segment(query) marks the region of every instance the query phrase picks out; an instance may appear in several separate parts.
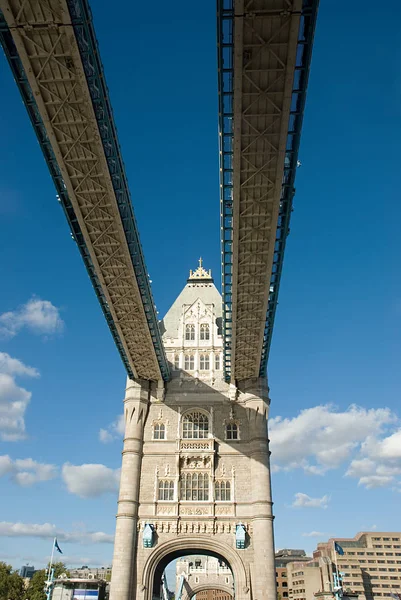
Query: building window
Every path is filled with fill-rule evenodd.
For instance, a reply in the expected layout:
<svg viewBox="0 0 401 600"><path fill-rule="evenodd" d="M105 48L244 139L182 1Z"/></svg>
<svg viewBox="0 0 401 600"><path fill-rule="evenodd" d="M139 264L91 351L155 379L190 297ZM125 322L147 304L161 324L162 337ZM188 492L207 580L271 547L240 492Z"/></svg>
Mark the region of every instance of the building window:
<svg viewBox="0 0 401 600"><path fill-rule="evenodd" d="M216 354L215 357L215 370L220 370L220 354Z"/></svg>
<svg viewBox="0 0 401 600"><path fill-rule="evenodd" d="M207 324L201 324L200 327L200 340L209 340L210 338L210 332L209 325Z"/></svg>
<svg viewBox="0 0 401 600"><path fill-rule="evenodd" d="M184 366L185 370L189 371L194 370L194 356L192 355L185 355L184 362Z"/></svg>
<svg viewBox="0 0 401 600"><path fill-rule="evenodd" d="M230 501L231 499L231 485L229 481L216 481L215 484L215 497L216 501Z"/></svg>
<svg viewBox="0 0 401 600"><path fill-rule="evenodd" d="M209 355L207 354L201 354L200 357L200 370L209 370L210 366Z"/></svg>
<svg viewBox="0 0 401 600"><path fill-rule="evenodd" d="M198 412L194 412L186 415L183 420L183 439L204 439L208 437L209 429L209 422L208 418L205 414Z"/></svg>
<svg viewBox="0 0 401 600"><path fill-rule="evenodd" d="M178 354L177 353L174 357L174 366L175 370L178 370L179 368L179 358L180 358Z"/></svg>
<svg viewBox="0 0 401 600"><path fill-rule="evenodd" d="M239 435L238 426L236 423L229 423L226 427L226 439L229 440L235 440L239 439Z"/></svg>
<svg viewBox="0 0 401 600"><path fill-rule="evenodd" d="M172 480L160 480L158 486L158 499L161 500L174 500L174 481Z"/></svg>
<svg viewBox="0 0 401 600"><path fill-rule="evenodd" d="M165 434L166 434L165 425L164 423L156 423L155 425L154 423L153 434L153 439L156 440L162 440L166 439Z"/></svg>
<svg viewBox="0 0 401 600"><path fill-rule="evenodd" d="M181 479L181 500L200 501L207 501L209 498L209 477L207 473L183 473Z"/></svg>
<svg viewBox="0 0 401 600"><path fill-rule="evenodd" d="M195 340L195 325L193 324L187 324L185 328L185 340L189 340L191 341Z"/></svg>

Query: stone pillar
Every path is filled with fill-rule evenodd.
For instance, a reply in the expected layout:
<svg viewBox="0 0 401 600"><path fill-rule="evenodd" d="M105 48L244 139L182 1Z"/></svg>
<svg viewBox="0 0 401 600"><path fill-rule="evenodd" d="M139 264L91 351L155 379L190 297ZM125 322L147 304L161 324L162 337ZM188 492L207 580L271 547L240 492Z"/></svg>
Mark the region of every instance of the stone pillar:
<svg viewBox="0 0 401 600"><path fill-rule="evenodd" d="M125 431L118 505L110 595L110 600L131 600L132 592L134 588L136 575L135 570L137 538L139 491L143 446L143 431L149 403L149 382L134 381L127 378L127 385L124 403Z"/></svg>
<svg viewBox="0 0 401 600"><path fill-rule="evenodd" d="M249 411L250 437L251 477L252 484L253 518L252 544L254 549L254 559L252 585L252 595L255 600L276 600L277 593L276 588L274 542L273 519L270 468L270 456L267 424L269 404L267 380L262 379L251 382L251 389L247 391L246 406Z"/></svg>

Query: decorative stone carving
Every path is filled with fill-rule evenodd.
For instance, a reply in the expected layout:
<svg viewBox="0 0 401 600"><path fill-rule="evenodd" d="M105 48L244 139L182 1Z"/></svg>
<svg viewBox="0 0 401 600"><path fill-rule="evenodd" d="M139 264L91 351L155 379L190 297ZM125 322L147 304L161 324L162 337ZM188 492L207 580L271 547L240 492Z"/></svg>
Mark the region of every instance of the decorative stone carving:
<svg viewBox="0 0 401 600"><path fill-rule="evenodd" d="M210 507L202 507L196 506L192 507L180 506L180 515L209 515L211 511Z"/></svg>

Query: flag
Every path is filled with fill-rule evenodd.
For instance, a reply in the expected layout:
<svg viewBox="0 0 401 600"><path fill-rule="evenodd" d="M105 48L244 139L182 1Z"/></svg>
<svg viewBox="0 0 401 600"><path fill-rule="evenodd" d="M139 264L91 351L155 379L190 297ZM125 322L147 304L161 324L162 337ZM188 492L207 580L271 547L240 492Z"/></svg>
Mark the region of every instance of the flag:
<svg viewBox="0 0 401 600"><path fill-rule="evenodd" d="M55 538L54 545L55 545L55 549L60 553L62 554L62 551L59 546L57 540L57 538Z"/></svg>
<svg viewBox="0 0 401 600"><path fill-rule="evenodd" d="M334 544L334 548L336 552L340 555L344 555L344 551L342 547L336 542Z"/></svg>

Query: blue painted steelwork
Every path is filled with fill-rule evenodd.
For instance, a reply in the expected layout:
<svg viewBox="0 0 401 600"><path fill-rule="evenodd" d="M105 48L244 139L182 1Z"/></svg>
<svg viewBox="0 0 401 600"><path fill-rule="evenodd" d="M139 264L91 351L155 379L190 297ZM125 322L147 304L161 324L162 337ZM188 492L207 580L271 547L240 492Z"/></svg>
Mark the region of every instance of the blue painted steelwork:
<svg viewBox="0 0 401 600"><path fill-rule="evenodd" d="M146 316L155 351L163 379L167 381L171 375L163 346L143 254L129 192L127 180L119 146L104 74L93 26L90 8L86 0L72 0L67 1L87 81L118 206ZM133 373L97 276L56 160L30 86L7 24L0 10L0 40L26 107L58 193L59 199L91 280L105 317L129 377L133 378Z"/></svg>
<svg viewBox="0 0 401 600"><path fill-rule="evenodd" d="M232 289L233 241L233 190L232 186L233 156L233 106L234 4L235 0L217 0L218 60L219 111L220 178L222 269L223 321L224 349L224 371L226 380L230 380L231 368ZM259 376L265 377L272 336L285 251L286 239L289 233L289 225L295 191L294 184L298 160L298 154L314 36L319 0L303 0L302 12L300 22L292 98L287 138L285 162L272 272L270 282L270 291L265 326Z"/></svg>

